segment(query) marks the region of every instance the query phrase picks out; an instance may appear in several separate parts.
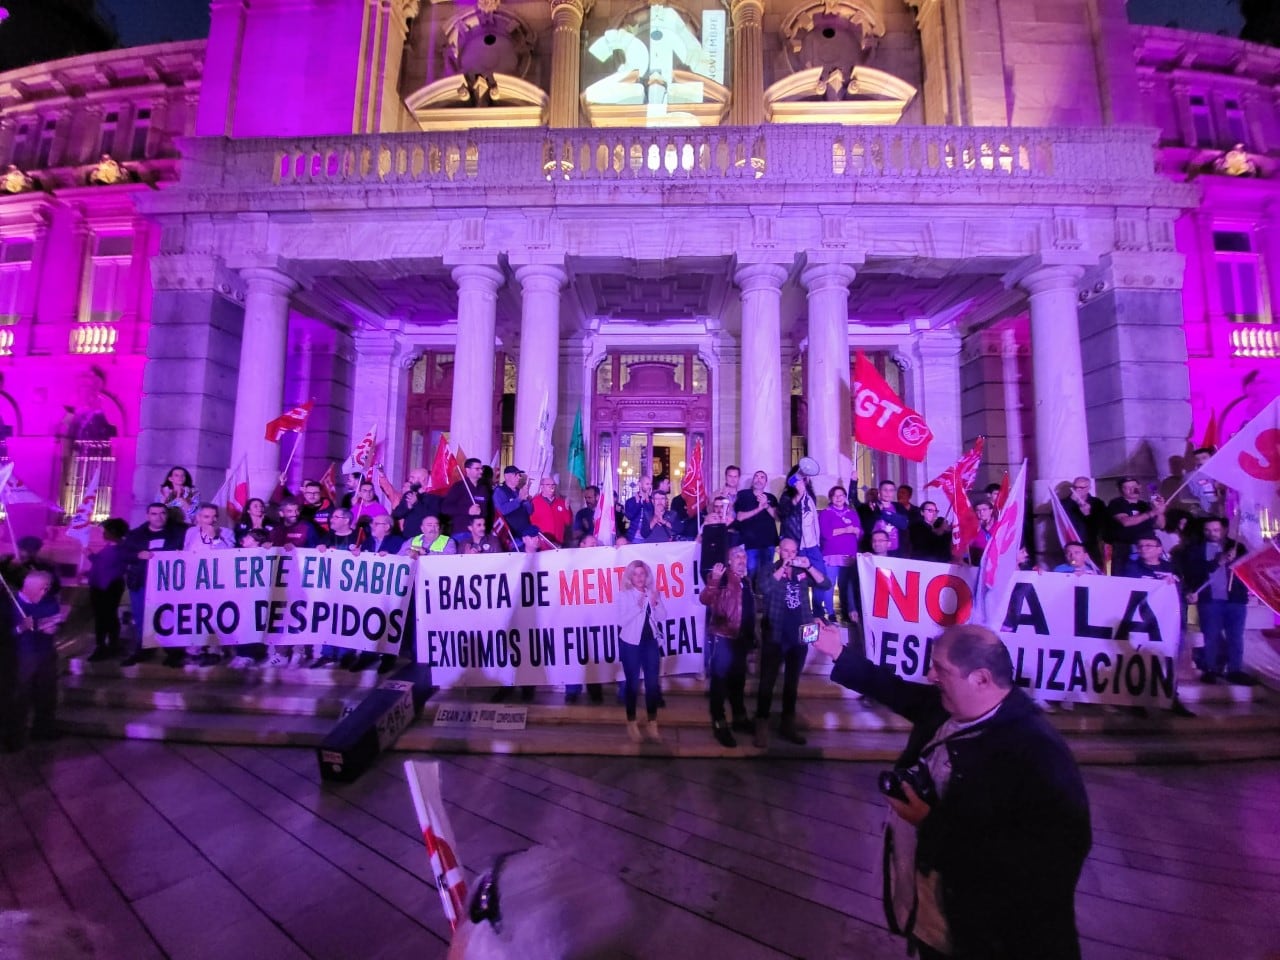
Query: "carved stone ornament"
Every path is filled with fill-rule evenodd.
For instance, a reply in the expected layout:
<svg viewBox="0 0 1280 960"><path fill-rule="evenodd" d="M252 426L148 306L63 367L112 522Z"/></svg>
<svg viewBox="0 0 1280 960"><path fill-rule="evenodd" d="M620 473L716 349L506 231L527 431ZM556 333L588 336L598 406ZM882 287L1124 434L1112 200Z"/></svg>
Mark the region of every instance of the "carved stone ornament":
<svg viewBox="0 0 1280 960"><path fill-rule="evenodd" d="M10 164L4 174L0 176L0 191L9 194L18 194L32 191L36 188L33 179L15 165Z"/></svg>
<svg viewBox="0 0 1280 960"><path fill-rule="evenodd" d="M1235 177L1257 177L1261 174L1258 167L1249 154L1242 143L1237 143L1230 150L1226 151L1212 163L1212 172L1216 174Z"/></svg>
<svg viewBox="0 0 1280 960"><path fill-rule="evenodd" d="M859 95L855 69L870 62L879 39L884 35L884 27L871 12L847 0L818 0L799 9L783 21L782 32L787 41L786 54L792 73L818 68L819 72L817 93L830 101Z"/></svg>
<svg viewBox="0 0 1280 960"><path fill-rule="evenodd" d="M452 72L466 76L492 77L497 73L522 78L526 77L531 66L535 36L521 19L499 6L498 0L481 0L476 9L459 14L446 24L444 40L446 60Z"/></svg>
<svg viewBox="0 0 1280 960"><path fill-rule="evenodd" d="M108 154L103 154L99 162L90 171L87 177L87 182L92 185L113 185L126 182L131 178L127 169Z"/></svg>

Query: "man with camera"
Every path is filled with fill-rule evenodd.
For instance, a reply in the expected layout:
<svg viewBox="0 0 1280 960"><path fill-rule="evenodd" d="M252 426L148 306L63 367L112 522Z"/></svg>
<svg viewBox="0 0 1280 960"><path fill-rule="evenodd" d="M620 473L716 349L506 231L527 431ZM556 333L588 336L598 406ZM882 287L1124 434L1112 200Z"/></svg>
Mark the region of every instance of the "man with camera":
<svg viewBox="0 0 1280 960"><path fill-rule="evenodd" d="M814 646L835 659L831 680L877 700L913 723L904 752L879 781L892 809L885 837L885 908L892 929L906 936L923 960L950 957L960 960L1079 960L1080 949L1074 911L1074 890L1092 840L1088 800L1079 770L1066 744L1027 695L1014 684L1010 653L995 633L978 625L949 626L933 644L927 684L911 683L866 659L858 645L842 647L838 636L820 634Z"/></svg>

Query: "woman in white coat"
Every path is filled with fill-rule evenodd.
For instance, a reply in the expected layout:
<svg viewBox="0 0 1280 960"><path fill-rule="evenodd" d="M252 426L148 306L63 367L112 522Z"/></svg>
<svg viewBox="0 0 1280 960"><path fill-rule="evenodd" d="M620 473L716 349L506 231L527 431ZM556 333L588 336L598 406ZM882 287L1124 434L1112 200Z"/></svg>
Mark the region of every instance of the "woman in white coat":
<svg viewBox="0 0 1280 960"><path fill-rule="evenodd" d="M659 646L667 616L661 597L656 588L652 569L642 560L633 560L625 568L617 601L620 638L619 653L624 672L624 698L628 733L633 741L661 742L656 716L661 696L659 673L661 655ZM643 728L637 721L637 704L640 675L644 675L647 722Z"/></svg>

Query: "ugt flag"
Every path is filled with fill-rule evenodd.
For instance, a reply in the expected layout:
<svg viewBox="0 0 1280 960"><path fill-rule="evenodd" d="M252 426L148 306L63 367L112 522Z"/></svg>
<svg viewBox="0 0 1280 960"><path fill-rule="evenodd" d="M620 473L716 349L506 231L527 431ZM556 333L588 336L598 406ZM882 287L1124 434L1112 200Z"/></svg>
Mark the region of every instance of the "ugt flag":
<svg viewBox="0 0 1280 960"><path fill-rule="evenodd" d="M1243 502L1267 506L1280 500L1280 397L1277 397L1250 421L1198 470L1201 475L1214 479L1237 491Z"/></svg>
<svg viewBox="0 0 1280 960"><path fill-rule="evenodd" d="M280 437L286 432L300 432L304 427L313 407L312 400L294 407L267 423L265 433L265 439L272 442L279 442Z"/></svg>
<svg viewBox="0 0 1280 960"><path fill-rule="evenodd" d="M857 351L854 373L854 436L859 443L918 462L923 461L933 434L920 414L906 406L862 352Z"/></svg>

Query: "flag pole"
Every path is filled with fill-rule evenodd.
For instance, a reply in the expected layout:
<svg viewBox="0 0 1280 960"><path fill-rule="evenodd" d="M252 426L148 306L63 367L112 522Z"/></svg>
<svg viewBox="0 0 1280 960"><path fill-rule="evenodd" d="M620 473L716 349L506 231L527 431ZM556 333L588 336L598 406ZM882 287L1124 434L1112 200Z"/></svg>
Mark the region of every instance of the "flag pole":
<svg viewBox="0 0 1280 960"><path fill-rule="evenodd" d="M295 442L291 446L291 451L280 473L282 478L286 477L297 452L302 443L302 434L305 427L305 423L295 434Z"/></svg>
<svg viewBox="0 0 1280 960"><path fill-rule="evenodd" d="M20 619L24 619L28 616L19 603L12 589L6 580L0 576L0 584L3 584L6 593L18 612Z"/></svg>

